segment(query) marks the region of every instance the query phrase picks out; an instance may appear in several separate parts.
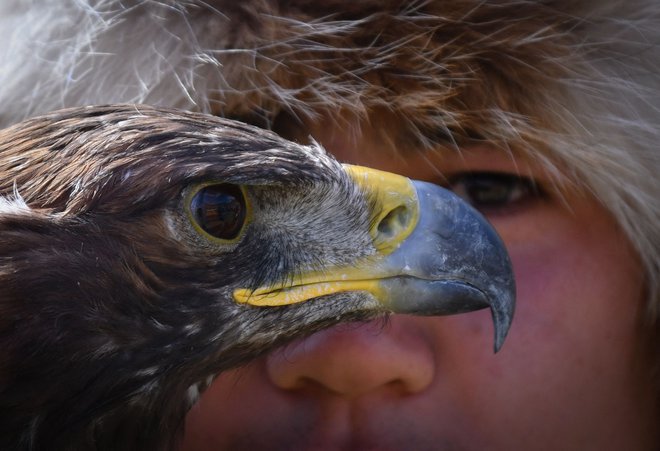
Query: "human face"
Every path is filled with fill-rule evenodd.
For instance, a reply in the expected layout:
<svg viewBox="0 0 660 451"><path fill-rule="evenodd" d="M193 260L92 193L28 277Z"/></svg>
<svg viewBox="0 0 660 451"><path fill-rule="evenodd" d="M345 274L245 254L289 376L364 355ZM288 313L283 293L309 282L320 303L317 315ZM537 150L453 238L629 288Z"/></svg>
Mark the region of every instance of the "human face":
<svg viewBox="0 0 660 451"><path fill-rule="evenodd" d="M481 145L456 151L408 152L404 157L379 136L377 129L366 127L357 135L312 125L309 132L341 161L369 166L448 186L480 208L503 238L512 259L518 290L517 313L502 351L492 354L492 327L488 311L433 318L396 315L386 321L338 326L291 344L243 368L221 374L188 414L182 450L189 451L228 449L322 450L640 450L656 448L658 415L640 330L644 292L641 266L626 239L606 210L591 197L576 190L553 191L553 182L533 162Z"/></svg>

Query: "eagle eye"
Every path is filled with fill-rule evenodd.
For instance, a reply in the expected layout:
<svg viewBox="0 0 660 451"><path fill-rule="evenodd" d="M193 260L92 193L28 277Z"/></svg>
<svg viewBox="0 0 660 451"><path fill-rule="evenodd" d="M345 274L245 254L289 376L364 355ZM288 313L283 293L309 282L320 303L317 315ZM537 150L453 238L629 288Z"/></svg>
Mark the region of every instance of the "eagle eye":
<svg viewBox="0 0 660 451"><path fill-rule="evenodd" d="M203 186L191 196L189 207L193 222L205 232L215 238L226 240L233 240L238 237L246 221L247 208L244 194L240 186L224 183Z"/></svg>

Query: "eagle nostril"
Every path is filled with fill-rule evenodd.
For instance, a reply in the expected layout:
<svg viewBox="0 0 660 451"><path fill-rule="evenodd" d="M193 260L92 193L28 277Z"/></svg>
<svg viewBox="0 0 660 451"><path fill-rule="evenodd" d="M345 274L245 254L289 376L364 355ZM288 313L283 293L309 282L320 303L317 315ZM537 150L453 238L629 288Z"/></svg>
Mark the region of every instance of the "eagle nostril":
<svg viewBox="0 0 660 451"><path fill-rule="evenodd" d="M395 241L408 231L413 215L409 208L405 206L398 206L387 213L380 221L377 226L377 234L376 238L378 242L388 242Z"/></svg>
<svg viewBox="0 0 660 451"><path fill-rule="evenodd" d="M414 230L419 219L419 202L416 189L411 180L400 175L358 166L344 165L347 173L354 183L361 188L367 199L371 199L371 204L369 232L376 251L383 256L392 252L400 246Z"/></svg>

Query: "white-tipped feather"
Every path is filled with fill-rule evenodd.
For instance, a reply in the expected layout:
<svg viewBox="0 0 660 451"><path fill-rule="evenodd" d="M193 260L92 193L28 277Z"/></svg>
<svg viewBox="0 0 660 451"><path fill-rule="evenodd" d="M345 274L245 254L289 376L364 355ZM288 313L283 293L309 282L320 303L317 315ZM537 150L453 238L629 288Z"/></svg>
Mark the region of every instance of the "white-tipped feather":
<svg viewBox="0 0 660 451"><path fill-rule="evenodd" d="M7 215L23 215L32 213L32 209L27 205L25 201L20 195L15 188L12 197L0 196L0 216Z"/></svg>

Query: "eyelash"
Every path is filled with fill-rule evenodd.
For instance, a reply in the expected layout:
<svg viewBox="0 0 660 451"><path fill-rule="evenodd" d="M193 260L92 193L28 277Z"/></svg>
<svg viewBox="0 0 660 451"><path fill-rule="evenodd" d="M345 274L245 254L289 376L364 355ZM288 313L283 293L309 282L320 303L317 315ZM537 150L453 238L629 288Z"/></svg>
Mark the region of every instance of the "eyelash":
<svg viewBox="0 0 660 451"><path fill-rule="evenodd" d="M448 181L448 188L483 214L487 215L510 214L530 206L546 197L545 192L534 179L513 173L499 172L476 171L459 173L451 176Z"/></svg>

